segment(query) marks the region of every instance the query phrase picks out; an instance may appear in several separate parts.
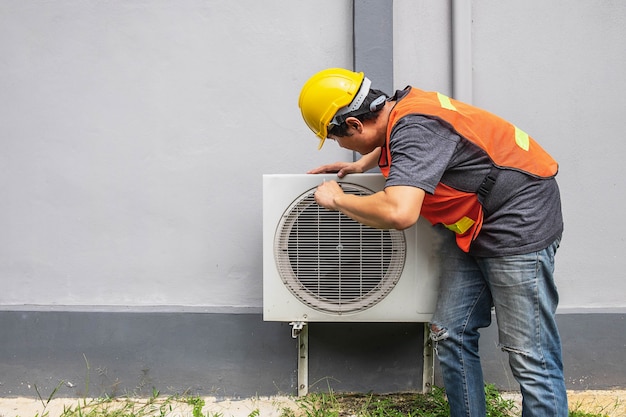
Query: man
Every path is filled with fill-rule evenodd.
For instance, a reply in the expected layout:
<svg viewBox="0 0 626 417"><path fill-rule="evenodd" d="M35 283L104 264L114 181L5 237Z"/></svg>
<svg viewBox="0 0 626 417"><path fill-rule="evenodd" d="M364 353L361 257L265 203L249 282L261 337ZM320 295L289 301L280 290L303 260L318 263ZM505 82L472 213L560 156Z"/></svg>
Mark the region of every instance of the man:
<svg viewBox="0 0 626 417"><path fill-rule="evenodd" d="M386 179L385 190L366 196L345 195L336 181L323 182L316 190L315 197L318 204L330 210L338 210L357 221L376 228L404 229L414 224L420 215L433 223L443 236L441 278L436 310L431 323L431 334L441 366L452 416L484 416L486 412L483 377L478 350L479 329L491 325L491 307L495 307L501 349L509 353L509 364L523 394L523 416L568 416L567 399L564 381L560 340L555 320L558 295L553 277L554 259L563 228L559 190L555 178L559 166L530 136L512 124L488 112L439 94L408 87L389 98L380 91L370 88L370 82L363 74L332 67L315 74L303 86L298 103L305 121L320 140L320 149L327 138L336 141L341 147L359 152L363 156L356 162L338 162L313 169L310 173L336 172L339 177L368 170L378 165Z"/></svg>

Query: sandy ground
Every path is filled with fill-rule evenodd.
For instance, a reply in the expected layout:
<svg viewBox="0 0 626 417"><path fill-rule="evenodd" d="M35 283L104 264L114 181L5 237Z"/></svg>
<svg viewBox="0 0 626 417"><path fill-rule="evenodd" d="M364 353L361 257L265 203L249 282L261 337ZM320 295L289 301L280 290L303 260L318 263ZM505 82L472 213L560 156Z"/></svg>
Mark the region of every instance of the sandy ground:
<svg viewBox="0 0 626 417"><path fill-rule="evenodd" d="M626 390L590 390L586 391L568 391L568 401L570 410L584 411L588 413L594 413L610 417L626 417ZM521 395L517 394L505 393L502 397L512 399L518 404L518 410L521 414Z"/></svg>
<svg viewBox="0 0 626 417"><path fill-rule="evenodd" d="M278 417L282 415L284 408L289 408L297 412L298 406L293 397L261 397L237 400L233 399L221 399L206 397L203 412L204 416L241 417L257 416L262 417ZM569 391L568 394L570 406L570 410L578 410L610 417L626 417L626 390L616 390L602 391L594 390L592 391ZM45 408L40 400L29 398L0 398L0 417L32 417L46 415L50 417L56 417L61 415L64 409L82 407L86 411L84 400L74 399L53 399ZM176 403L166 415L173 417L187 417L192 416L192 407L186 404ZM521 399L518 394L504 393L502 397L514 400L518 405ZM138 408L144 404L146 400L137 400Z"/></svg>
<svg viewBox="0 0 626 417"><path fill-rule="evenodd" d="M239 417L247 417L253 415L260 417L279 417L283 412L283 408L297 409L297 405L293 398L285 397L262 397L237 400L233 399L221 399L210 397L204 397L205 405L202 410L204 416ZM100 401L71 398L60 398L52 399L45 407L39 399L17 397L19 398L0 398L0 417L30 417L43 416L45 411L48 417L58 417L67 409L77 410L79 407L88 412L90 403L98 403L99 410L104 407ZM191 405L180 403L168 403L166 415L170 417L191 417L193 409ZM131 400L136 403L137 408L145 406L146 399ZM123 406L122 402L112 402L109 407ZM159 412L145 414L159 416ZM159 409L159 403L156 403L155 410Z"/></svg>

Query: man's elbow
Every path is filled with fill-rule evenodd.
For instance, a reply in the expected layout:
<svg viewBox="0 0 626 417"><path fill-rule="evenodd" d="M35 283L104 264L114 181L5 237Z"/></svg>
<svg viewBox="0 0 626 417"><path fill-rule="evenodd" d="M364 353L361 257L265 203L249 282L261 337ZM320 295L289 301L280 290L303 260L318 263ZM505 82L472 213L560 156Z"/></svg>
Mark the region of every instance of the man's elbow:
<svg viewBox="0 0 626 417"><path fill-rule="evenodd" d="M395 215L391 220L391 224L393 229L400 230L404 230L411 227L418 221L419 215L409 214L405 214L403 215Z"/></svg>
<svg viewBox="0 0 626 417"><path fill-rule="evenodd" d="M422 189L406 186L392 186L384 189L386 199L386 217L392 228L399 230L404 230L414 225L417 221L419 217L425 193Z"/></svg>

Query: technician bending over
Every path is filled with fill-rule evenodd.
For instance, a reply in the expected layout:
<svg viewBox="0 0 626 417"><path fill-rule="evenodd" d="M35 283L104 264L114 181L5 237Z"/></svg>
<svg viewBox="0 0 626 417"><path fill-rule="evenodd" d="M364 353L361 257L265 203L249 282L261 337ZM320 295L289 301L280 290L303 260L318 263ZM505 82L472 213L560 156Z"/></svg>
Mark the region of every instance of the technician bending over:
<svg viewBox="0 0 626 417"><path fill-rule="evenodd" d="M420 215L430 221L443 235L441 278L436 310L431 322L431 337L435 342L452 416L484 416L486 412L483 376L478 349L479 329L491 325L491 307L495 306L500 345L509 355L510 366L523 394L523 416L568 416L567 396L564 382L560 339L555 320L558 296L553 277L554 259L563 229L560 196L555 176L559 167L554 159L523 131L512 124L486 111L454 100L444 95L408 87L389 98L379 90L370 89L370 82L363 74L333 67L317 73L306 82L300 93L299 106L306 124L320 138L320 149L326 138L336 141L341 147L359 152L362 156L357 162L338 162L313 169L310 173L337 173L338 177L366 171L378 165L386 179L385 190L366 196L345 195L336 181L328 181L319 186L315 194L316 202L329 210L338 210L358 222L381 229L405 229L414 224Z"/></svg>

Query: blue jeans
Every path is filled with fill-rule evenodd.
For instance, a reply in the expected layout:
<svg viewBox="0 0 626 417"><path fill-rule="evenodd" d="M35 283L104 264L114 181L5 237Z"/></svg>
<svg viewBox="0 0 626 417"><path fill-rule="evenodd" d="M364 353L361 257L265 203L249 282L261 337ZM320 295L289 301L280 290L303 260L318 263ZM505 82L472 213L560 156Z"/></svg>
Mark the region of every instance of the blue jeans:
<svg viewBox="0 0 626 417"><path fill-rule="evenodd" d="M568 409L561 353L561 343L555 320L555 312L558 302L558 293L553 279L554 257L559 244L558 240L543 250L522 255L486 258L474 257L462 252L454 242L454 234L447 232L442 245L442 273L436 310L431 323L431 335L439 359L452 416L484 417L486 412L483 376L478 349L479 329L490 326L491 320L491 307L494 306L499 332L499 345L509 356L509 363L513 374L520 385L523 398L522 417L567 417Z"/></svg>

